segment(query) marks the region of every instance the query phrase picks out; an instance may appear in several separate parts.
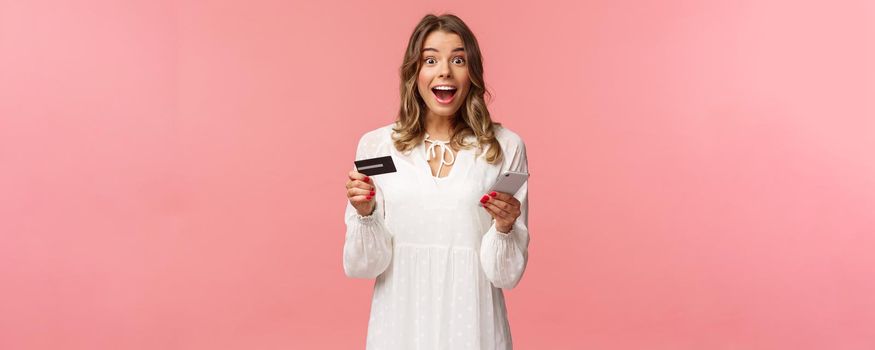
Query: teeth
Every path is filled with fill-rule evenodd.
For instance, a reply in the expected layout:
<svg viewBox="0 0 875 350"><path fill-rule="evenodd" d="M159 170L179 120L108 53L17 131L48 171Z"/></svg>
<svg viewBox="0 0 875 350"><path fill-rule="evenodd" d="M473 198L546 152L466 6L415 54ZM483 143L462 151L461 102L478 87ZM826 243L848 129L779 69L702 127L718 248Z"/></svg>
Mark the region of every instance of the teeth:
<svg viewBox="0 0 875 350"><path fill-rule="evenodd" d="M437 90L456 90L456 88L455 87L445 86L437 86L433 88Z"/></svg>

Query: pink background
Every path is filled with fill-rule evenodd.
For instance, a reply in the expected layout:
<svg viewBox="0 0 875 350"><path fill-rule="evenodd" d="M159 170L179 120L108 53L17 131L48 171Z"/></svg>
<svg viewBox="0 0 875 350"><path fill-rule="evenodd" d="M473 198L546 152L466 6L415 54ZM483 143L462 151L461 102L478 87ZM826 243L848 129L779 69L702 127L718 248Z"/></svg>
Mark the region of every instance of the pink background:
<svg viewBox="0 0 875 350"><path fill-rule="evenodd" d="M875 349L875 22L875 5L870 1L667 1L507 2L237 1L1 1L0 11L0 349L361 349L364 343L373 281L346 279L341 264L346 179L360 134L393 121L397 106L398 64L412 28L425 12L453 11L467 21L479 38L485 58L486 80L496 97L490 107L495 119L519 133L527 143L530 169L530 265L521 285L507 294L514 341L520 349Z"/></svg>

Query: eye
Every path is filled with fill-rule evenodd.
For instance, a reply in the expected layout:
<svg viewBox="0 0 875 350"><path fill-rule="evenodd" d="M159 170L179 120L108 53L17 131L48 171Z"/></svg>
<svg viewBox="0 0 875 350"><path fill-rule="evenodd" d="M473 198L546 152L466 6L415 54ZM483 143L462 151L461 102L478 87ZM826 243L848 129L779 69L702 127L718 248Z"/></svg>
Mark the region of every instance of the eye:
<svg viewBox="0 0 875 350"><path fill-rule="evenodd" d="M454 64L458 64L460 65L465 63L465 62L464 58L458 56L454 58L453 61Z"/></svg>
<svg viewBox="0 0 875 350"><path fill-rule="evenodd" d="M425 59L425 63L430 64L435 64L436 62L436 60L432 57L428 57Z"/></svg>

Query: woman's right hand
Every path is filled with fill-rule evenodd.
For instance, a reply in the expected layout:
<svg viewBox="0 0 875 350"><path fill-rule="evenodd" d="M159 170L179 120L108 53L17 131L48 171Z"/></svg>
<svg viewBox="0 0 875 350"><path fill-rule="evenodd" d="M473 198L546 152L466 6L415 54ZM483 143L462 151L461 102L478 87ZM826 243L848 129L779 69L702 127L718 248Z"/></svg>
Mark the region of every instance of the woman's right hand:
<svg viewBox="0 0 875 350"><path fill-rule="evenodd" d="M347 190L347 196L351 204L361 216L367 216L372 214L376 206L376 202L374 199L376 189L371 180L365 175L354 170L349 172L349 180L346 184Z"/></svg>

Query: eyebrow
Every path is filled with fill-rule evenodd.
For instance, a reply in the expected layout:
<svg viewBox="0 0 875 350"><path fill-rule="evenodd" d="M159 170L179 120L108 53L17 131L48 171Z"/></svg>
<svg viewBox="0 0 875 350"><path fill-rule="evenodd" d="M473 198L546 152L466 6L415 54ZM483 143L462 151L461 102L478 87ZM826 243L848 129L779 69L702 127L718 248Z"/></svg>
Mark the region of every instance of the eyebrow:
<svg viewBox="0 0 875 350"><path fill-rule="evenodd" d="M422 49L422 52L429 51L439 52L438 50L434 48L427 47ZM464 52L465 51L464 47L459 47L454 49L450 52L456 52L460 51Z"/></svg>

